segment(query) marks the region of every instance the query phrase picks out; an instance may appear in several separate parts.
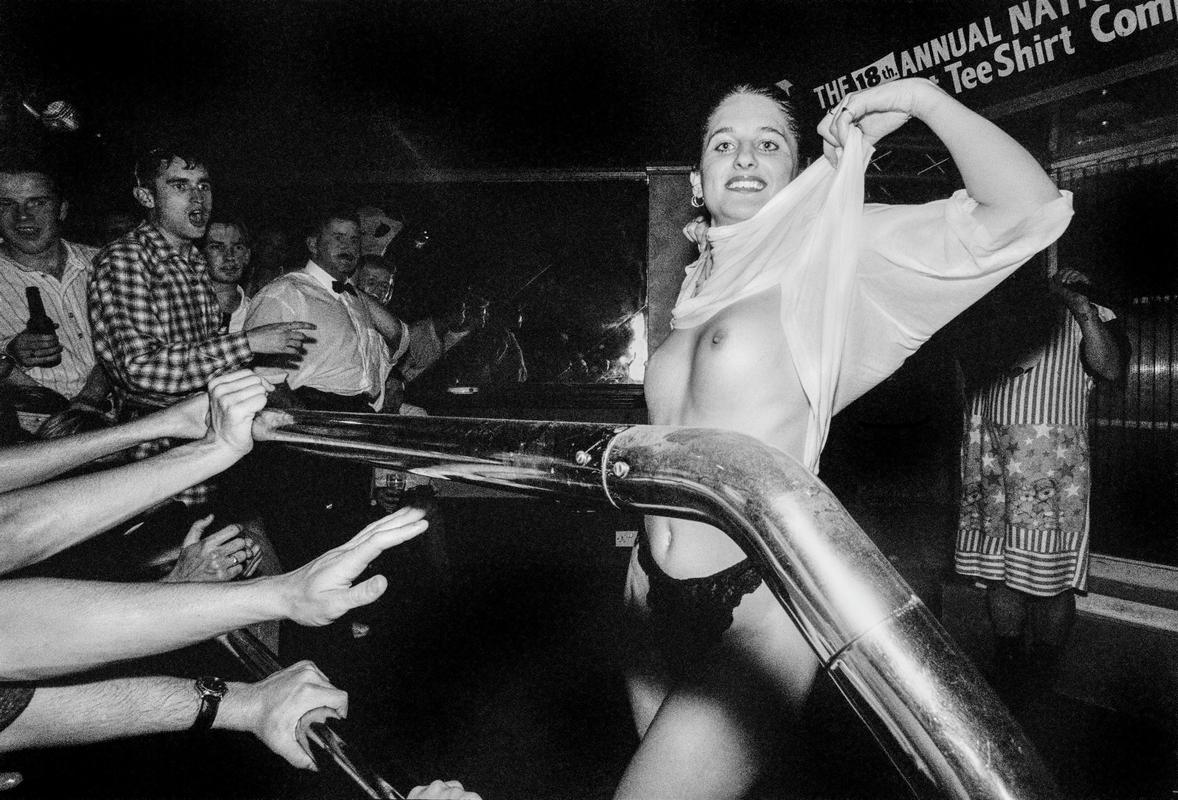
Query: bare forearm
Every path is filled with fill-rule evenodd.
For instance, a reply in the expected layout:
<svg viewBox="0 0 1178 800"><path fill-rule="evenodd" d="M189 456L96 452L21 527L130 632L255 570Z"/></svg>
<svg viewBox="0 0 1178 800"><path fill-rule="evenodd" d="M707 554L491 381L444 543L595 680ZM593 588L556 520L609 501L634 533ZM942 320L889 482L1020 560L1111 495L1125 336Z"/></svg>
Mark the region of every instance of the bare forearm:
<svg viewBox="0 0 1178 800"><path fill-rule="evenodd" d="M126 424L71 436L68 441L37 441L18 444L0 449L0 493L43 482L99 458L107 456L149 440L167 435L153 414Z"/></svg>
<svg viewBox="0 0 1178 800"><path fill-rule="evenodd" d="M947 147L970 195L981 206L975 214L982 222L998 227L1011 223L1029 211L1059 197L1058 190L1033 156L1015 140L993 123L956 101L943 91L936 89L923 94L916 114Z"/></svg>
<svg viewBox="0 0 1178 800"><path fill-rule="evenodd" d="M377 330L388 343L390 348L395 351L399 347L401 338L404 334L404 329L400 320L383 306L367 296L363 296L363 301L368 309Z"/></svg>
<svg viewBox="0 0 1178 800"><path fill-rule="evenodd" d="M198 708L198 700L191 681L178 678L148 677L119 679L83 685L39 687L28 707L0 736L0 752L37 747L75 745L145 734L182 730L191 726Z"/></svg>
<svg viewBox="0 0 1178 800"><path fill-rule="evenodd" d="M0 681L36 680L79 671L115 661L141 657L180 648L250 624L286 616L282 577L230 583L109 583L52 579L0 580L0 607L6 610L0 617Z"/></svg>
<svg viewBox="0 0 1178 800"><path fill-rule="evenodd" d="M1102 321L1094 308L1077 316L1083 336L1082 347L1085 364L1095 375L1107 381L1115 381L1120 378L1123 367L1120 347L1108 324Z"/></svg>
<svg viewBox="0 0 1178 800"><path fill-rule="evenodd" d="M101 472L14 490L0 496L0 575L38 561L125 521L155 504L230 467L241 456L226 447L200 440L163 453L150 459Z"/></svg>
<svg viewBox="0 0 1178 800"><path fill-rule="evenodd" d="M10 726L0 733L0 752L39 747L78 745L148 734L185 731L191 728L199 709L199 700L192 678L151 676L117 679L86 684L38 687L28 707ZM248 730L248 726L234 724L236 696L243 684L231 684L214 724L215 728Z"/></svg>

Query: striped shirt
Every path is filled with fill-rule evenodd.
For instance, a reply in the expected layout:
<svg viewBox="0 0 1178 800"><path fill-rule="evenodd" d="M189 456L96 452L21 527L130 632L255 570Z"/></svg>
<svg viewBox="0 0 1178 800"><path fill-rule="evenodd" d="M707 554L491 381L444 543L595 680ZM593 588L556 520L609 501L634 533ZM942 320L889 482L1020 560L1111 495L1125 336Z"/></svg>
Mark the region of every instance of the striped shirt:
<svg viewBox="0 0 1178 800"><path fill-rule="evenodd" d="M59 327L56 332L62 346L61 363L53 367L30 367L23 370L32 380L69 398L75 397L82 389L96 362L87 310L87 292L96 248L61 240L67 257L60 280L45 272L27 269L0 253L0 348L6 347L13 338L25 330L29 314L25 289L31 286L39 289L48 314Z"/></svg>
<svg viewBox="0 0 1178 800"><path fill-rule="evenodd" d="M1084 369L1081 359L1082 331L1072 315L1065 309L1060 312L1063 317L1053 329L1049 341L1022 363L1031 365L1018 375L1001 379L978 391L973 400L972 413L999 425L1044 424L1086 426L1088 399L1094 382ZM1102 321L1114 319L1112 312L1102 307L1096 307Z"/></svg>
<svg viewBox="0 0 1178 800"><path fill-rule="evenodd" d="M145 222L98 253L90 290L90 318L94 336L94 350L109 374L120 399L142 406L164 407L194 392L203 391L212 377L247 364L253 358L244 333L220 333L221 313L217 298L206 274L206 261L194 246L182 252L173 247L153 223Z"/></svg>

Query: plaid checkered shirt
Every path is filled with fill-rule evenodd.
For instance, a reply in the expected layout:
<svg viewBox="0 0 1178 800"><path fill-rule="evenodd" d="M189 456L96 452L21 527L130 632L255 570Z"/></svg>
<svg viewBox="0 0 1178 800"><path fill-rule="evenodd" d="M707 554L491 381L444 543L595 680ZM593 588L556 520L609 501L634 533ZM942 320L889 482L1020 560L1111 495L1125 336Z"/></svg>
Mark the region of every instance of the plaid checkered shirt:
<svg viewBox="0 0 1178 800"><path fill-rule="evenodd" d="M95 352L111 378L120 405L131 414L170 405L195 392L203 391L214 376L248 364L253 356L244 333L220 333L221 313L217 298L206 274L206 261L194 246L183 252L172 246L154 224L146 222L97 253L89 294L89 310ZM207 487L196 486L179 497L189 505L207 500ZM138 447L135 456L141 458L166 450L169 442L161 440Z"/></svg>

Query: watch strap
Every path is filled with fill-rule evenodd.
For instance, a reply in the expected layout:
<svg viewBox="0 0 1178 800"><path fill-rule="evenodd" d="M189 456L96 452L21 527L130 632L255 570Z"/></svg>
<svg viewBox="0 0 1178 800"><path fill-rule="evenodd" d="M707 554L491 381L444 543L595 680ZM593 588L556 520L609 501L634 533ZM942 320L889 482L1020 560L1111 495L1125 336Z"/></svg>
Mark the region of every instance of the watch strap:
<svg viewBox="0 0 1178 800"><path fill-rule="evenodd" d="M226 684L219 678L204 676L196 680L195 687L200 699L200 706L196 717L191 729L192 732L201 733L210 730L216 717L222 699L226 691Z"/></svg>

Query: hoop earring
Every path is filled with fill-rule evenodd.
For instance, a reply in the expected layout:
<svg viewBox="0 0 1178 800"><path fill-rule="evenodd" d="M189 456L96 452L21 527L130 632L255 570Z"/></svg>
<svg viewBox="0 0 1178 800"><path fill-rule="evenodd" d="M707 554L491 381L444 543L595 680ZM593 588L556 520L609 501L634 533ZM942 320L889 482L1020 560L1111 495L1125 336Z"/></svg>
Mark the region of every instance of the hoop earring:
<svg viewBox="0 0 1178 800"><path fill-rule="evenodd" d="M705 205L702 196L696 195L693 194L690 201L691 206L695 208L701 208Z"/></svg>

